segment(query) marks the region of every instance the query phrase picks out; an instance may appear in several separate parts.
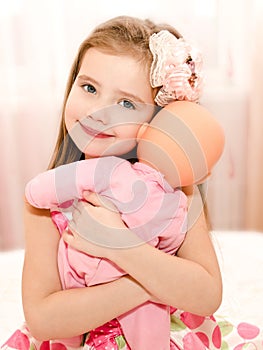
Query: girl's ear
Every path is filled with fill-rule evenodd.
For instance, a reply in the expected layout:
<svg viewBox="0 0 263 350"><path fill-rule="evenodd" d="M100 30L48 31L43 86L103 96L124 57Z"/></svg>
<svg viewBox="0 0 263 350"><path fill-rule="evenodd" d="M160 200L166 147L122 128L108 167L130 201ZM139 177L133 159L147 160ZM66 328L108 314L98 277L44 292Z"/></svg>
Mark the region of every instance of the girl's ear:
<svg viewBox="0 0 263 350"><path fill-rule="evenodd" d="M137 135L136 139L137 143L141 140L142 137L149 125L148 123L143 123L140 127L137 133Z"/></svg>

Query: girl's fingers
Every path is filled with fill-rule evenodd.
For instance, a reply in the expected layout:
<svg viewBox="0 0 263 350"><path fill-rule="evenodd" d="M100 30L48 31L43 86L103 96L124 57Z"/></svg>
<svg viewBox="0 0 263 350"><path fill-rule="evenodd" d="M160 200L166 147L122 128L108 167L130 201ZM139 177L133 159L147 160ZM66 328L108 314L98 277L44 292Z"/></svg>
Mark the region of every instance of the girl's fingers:
<svg viewBox="0 0 263 350"><path fill-rule="evenodd" d="M74 240L74 237L72 233L70 232L72 231L65 230L62 235L63 240L70 245L71 245Z"/></svg>
<svg viewBox="0 0 263 350"><path fill-rule="evenodd" d="M101 206L101 202L98 195L95 192L85 191L83 193L83 198L88 202L94 206Z"/></svg>
<svg viewBox="0 0 263 350"><path fill-rule="evenodd" d="M96 207L102 207L109 210L114 212L118 212L114 204L110 200L103 196L101 196L94 192L84 191L83 194L83 198L92 205Z"/></svg>
<svg viewBox="0 0 263 350"><path fill-rule="evenodd" d="M72 216L72 220L75 222L77 222L84 212L84 216L86 211L87 212L89 208L94 208L92 207L94 206L89 203L83 201L79 201L76 203L74 203L73 207Z"/></svg>
<svg viewBox="0 0 263 350"><path fill-rule="evenodd" d="M74 221L69 221L68 223L68 227L64 232L65 234L70 235L74 237L74 234L76 230Z"/></svg>
<svg viewBox="0 0 263 350"><path fill-rule="evenodd" d="M77 221L79 218L81 214L77 207L74 207L73 211L72 212L72 221L77 222Z"/></svg>
<svg viewBox="0 0 263 350"><path fill-rule="evenodd" d="M76 226L74 222L70 221L68 224L68 226L64 232L63 231L62 237L64 240L66 242L71 245L79 238L79 233Z"/></svg>

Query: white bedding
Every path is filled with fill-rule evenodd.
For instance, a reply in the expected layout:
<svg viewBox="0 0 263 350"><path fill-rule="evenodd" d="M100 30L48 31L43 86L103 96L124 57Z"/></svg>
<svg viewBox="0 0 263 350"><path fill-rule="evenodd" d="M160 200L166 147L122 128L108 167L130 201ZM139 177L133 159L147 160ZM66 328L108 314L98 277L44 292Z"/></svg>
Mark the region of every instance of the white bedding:
<svg viewBox="0 0 263 350"><path fill-rule="evenodd" d="M263 270L263 233L249 232L226 232L214 232L213 235L216 249L221 267L224 284L224 292L222 305L215 315L224 317L233 322L242 321L251 322L259 326L263 329ZM20 285L23 260L23 250L13 251L0 253L0 344L2 344L23 321L23 315L21 301Z"/></svg>

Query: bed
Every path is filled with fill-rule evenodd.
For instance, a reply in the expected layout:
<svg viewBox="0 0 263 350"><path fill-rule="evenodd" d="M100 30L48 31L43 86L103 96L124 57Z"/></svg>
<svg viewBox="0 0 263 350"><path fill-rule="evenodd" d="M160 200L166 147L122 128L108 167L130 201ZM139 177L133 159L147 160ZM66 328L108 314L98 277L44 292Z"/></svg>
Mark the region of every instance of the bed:
<svg viewBox="0 0 263 350"><path fill-rule="evenodd" d="M213 238L223 276L224 287L223 302L216 314L219 317L225 318L232 322L243 321L254 323L263 330L263 273L262 269L263 265L263 233L253 232L216 231L212 233ZM23 320L23 315L20 290L22 265L23 263L23 250L15 250L0 253L0 344L4 343L14 330L22 324Z"/></svg>

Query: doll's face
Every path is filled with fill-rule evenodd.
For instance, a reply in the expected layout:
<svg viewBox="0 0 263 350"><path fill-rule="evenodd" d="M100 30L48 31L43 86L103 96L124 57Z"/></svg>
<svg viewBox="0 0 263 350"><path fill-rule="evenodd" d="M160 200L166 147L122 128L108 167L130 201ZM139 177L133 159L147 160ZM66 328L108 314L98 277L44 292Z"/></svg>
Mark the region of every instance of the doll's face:
<svg viewBox="0 0 263 350"><path fill-rule="evenodd" d="M87 158L100 156L125 154L135 147L136 143L136 135L141 124L151 120L154 110L153 92L149 80L149 74L142 63L130 56L117 56L102 52L94 48L90 48L86 53L84 57L77 77L73 85L66 104L65 115L66 128L76 144L85 154Z"/></svg>

